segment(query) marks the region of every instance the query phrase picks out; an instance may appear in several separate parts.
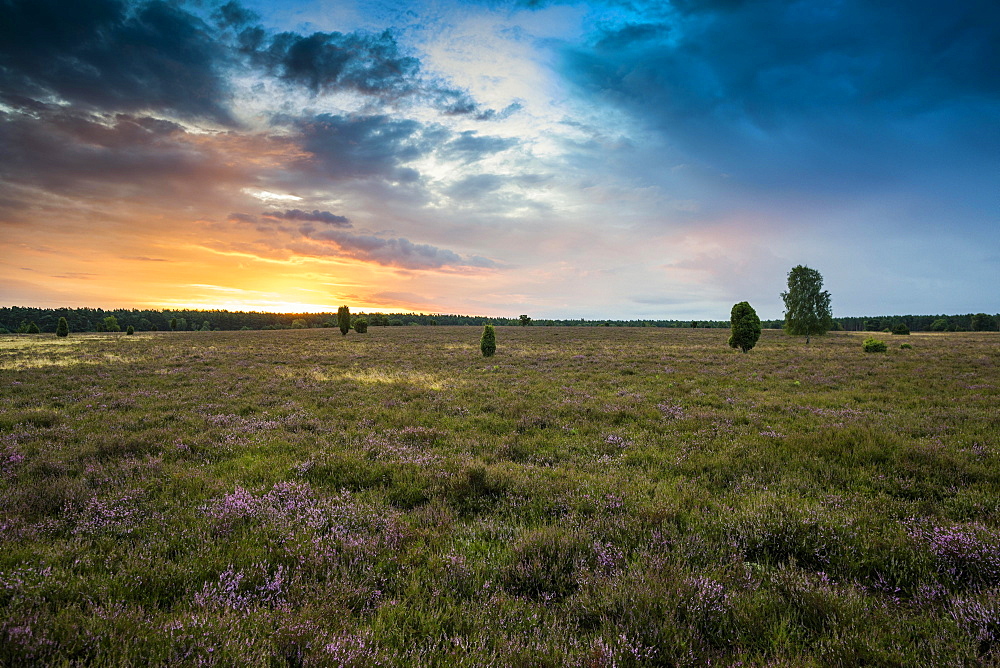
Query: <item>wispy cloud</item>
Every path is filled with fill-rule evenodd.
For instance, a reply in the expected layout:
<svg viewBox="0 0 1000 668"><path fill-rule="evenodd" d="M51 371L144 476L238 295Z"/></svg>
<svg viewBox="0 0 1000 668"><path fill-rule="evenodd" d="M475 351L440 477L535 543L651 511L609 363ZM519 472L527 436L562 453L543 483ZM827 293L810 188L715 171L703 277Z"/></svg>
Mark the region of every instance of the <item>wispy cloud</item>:
<svg viewBox="0 0 1000 668"><path fill-rule="evenodd" d="M281 220L300 221L320 222L333 227L344 228L348 228L352 227L351 221L345 216L334 214L328 211L324 211L314 210L310 212L297 209L290 210L265 212L261 214L262 217ZM240 214L230 214L234 216L240 216Z"/></svg>

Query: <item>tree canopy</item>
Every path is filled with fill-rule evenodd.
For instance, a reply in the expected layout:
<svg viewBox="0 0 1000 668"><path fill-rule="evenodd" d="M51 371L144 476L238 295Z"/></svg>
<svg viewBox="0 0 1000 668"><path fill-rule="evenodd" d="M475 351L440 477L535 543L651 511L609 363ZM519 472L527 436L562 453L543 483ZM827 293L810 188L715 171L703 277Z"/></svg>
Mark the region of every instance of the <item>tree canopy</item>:
<svg viewBox="0 0 1000 668"><path fill-rule="evenodd" d="M805 335L807 345L811 336L825 334L832 327L832 316L830 304L830 293L822 290L823 282L822 276L818 271L799 264L788 273L788 291L780 293L785 305L785 331L792 335Z"/></svg>

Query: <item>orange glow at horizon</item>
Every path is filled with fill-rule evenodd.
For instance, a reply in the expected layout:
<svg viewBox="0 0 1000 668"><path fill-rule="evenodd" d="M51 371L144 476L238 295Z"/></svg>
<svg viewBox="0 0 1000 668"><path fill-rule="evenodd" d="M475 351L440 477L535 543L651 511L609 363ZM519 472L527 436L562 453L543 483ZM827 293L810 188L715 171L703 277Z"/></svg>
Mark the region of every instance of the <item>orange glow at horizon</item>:
<svg viewBox="0 0 1000 668"><path fill-rule="evenodd" d="M249 299L245 300L218 300L210 302L188 301L179 300L175 302L147 303L147 307L159 310L222 310L234 312L259 312L285 314L303 314L336 313L342 303L337 306L323 305L300 302L259 300ZM389 312L396 313L416 313L420 311L410 308L393 306L389 304L373 305L346 303L353 313Z"/></svg>

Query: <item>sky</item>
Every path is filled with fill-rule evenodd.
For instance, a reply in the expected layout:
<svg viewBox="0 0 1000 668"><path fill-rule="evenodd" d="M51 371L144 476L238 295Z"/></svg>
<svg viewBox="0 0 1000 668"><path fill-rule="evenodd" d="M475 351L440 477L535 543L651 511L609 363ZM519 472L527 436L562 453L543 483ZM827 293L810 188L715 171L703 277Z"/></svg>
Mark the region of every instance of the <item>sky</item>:
<svg viewBox="0 0 1000 668"><path fill-rule="evenodd" d="M405 311L544 318L728 319L732 304L747 300L764 319L783 317L781 294L792 266L806 265L821 272L836 316L1000 312L1000 5L994 0L608 0L604 2L407 0L0 0L0 304L49 307L217 308L264 311Z"/></svg>

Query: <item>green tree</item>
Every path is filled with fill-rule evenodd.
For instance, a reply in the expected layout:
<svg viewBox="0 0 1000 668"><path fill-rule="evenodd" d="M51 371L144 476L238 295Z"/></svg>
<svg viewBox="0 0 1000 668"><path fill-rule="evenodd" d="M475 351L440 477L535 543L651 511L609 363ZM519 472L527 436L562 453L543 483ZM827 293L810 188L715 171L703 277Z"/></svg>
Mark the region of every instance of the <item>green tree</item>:
<svg viewBox="0 0 1000 668"><path fill-rule="evenodd" d="M996 323L992 317L985 313L976 313L971 318L970 329L973 331L991 331L996 329Z"/></svg>
<svg viewBox="0 0 1000 668"><path fill-rule="evenodd" d="M910 335L910 330L904 322L898 322L892 327L891 332L894 335Z"/></svg>
<svg viewBox="0 0 1000 668"><path fill-rule="evenodd" d="M829 292L821 290L824 281L819 271L798 264L788 273L788 291L780 293L786 307L784 329L790 335L805 335L807 345L812 335L825 334L831 328L832 320Z"/></svg>
<svg viewBox="0 0 1000 668"><path fill-rule="evenodd" d="M353 327L356 332L360 334L366 333L368 326L368 322L366 318L362 317L358 317L353 323Z"/></svg>
<svg viewBox="0 0 1000 668"><path fill-rule="evenodd" d="M126 335L134 335L134 331L135 331L132 325L128 325L126 332Z"/></svg>
<svg viewBox="0 0 1000 668"><path fill-rule="evenodd" d="M211 326L209 321L205 320L202 324L200 331L211 331Z"/></svg>
<svg viewBox="0 0 1000 668"><path fill-rule="evenodd" d="M337 319L339 328L343 336L346 336L351 327L351 318L348 306L345 305L338 308Z"/></svg>
<svg viewBox="0 0 1000 668"><path fill-rule="evenodd" d="M519 316L519 324L522 326L528 326L532 324L532 320L527 314L523 314Z"/></svg>
<svg viewBox="0 0 1000 668"><path fill-rule="evenodd" d="M937 318L932 322L928 328L931 331L940 332L945 332L948 328L948 322L946 318Z"/></svg>
<svg viewBox="0 0 1000 668"><path fill-rule="evenodd" d="M299 318L293 320L291 324L291 329L303 329L307 328L307 324L305 319Z"/></svg>
<svg viewBox="0 0 1000 668"><path fill-rule="evenodd" d="M177 318L176 325L176 329L179 331L187 331L188 325L186 318Z"/></svg>
<svg viewBox="0 0 1000 668"><path fill-rule="evenodd" d="M170 319L169 324L170 328L172 331L176 331L178 326L178 321L176 317Z"/></svg>
<svg viewBox="0 0 1000 668"><path fill-rule="evenodd" d="M494 326L491 324L485 324L481 339L481 352L484 357L492 357L496 350L496 339Z"/></svg>
<svg viewBox="0 0 1000 668"><path fill-rule="evenodd" d="M69 333L69 328L68 323L65 317L60 317L57 328L56 333L57 337L68 337Z"/></svg>
<svg viewBox="0 0 1000 668"><path fill-rule="evenodd" d="M754 347L761 334L761 322L755 311L749 303L745 301L733 305L731 312L731 335L728 341L729 347L738 348L745 354Z"/></svg>
<svg viewBox="0 0 1000 668"><path fill-rule="evenodd" d="M116 318L113 314L104 318L104 325L105 331L110 332L120 332L121 328Z"/></svg>
<svg viewBox="0 0 1000 668"><path fill-rule="evenodd" d="M41 331L37 324L33 321L29 323L25 333L32 334L37 334L41 333Z"/></svg>

